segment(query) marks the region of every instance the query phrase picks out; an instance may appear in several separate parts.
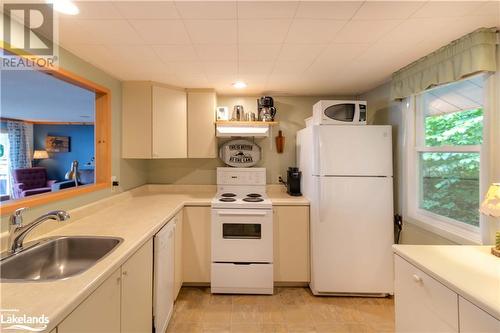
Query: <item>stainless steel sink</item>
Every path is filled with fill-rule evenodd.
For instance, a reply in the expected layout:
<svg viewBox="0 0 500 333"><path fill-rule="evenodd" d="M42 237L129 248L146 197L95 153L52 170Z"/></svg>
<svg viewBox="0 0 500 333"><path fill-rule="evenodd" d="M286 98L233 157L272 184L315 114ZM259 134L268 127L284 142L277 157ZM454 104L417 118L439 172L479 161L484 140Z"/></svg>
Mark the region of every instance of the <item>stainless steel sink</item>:
<svg viewBox="0 0 500 333"><path fill-rule="evenodd" d="M91 267L117 247L122 242L122 238L87 236L70 237L60 237L48 238L34 242L33 245L27 244L26 249L19 253L6 257L0 261L0 279L4 282L13 282L24 281L29 282L55 280L67 278L83 272Z"/></svg>

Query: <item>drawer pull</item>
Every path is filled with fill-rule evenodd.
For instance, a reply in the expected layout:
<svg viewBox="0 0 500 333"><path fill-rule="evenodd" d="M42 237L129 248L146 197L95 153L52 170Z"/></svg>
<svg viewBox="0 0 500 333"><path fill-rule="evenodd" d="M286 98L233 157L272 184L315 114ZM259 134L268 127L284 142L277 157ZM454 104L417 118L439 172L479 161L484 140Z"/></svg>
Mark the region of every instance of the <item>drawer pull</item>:
<svg viewBox="0 0 500 333"><path fill-rule="evenodd" d="M413 278L416 283L421 283L423 282L422 278L415 274L414 273Z"/></svg>

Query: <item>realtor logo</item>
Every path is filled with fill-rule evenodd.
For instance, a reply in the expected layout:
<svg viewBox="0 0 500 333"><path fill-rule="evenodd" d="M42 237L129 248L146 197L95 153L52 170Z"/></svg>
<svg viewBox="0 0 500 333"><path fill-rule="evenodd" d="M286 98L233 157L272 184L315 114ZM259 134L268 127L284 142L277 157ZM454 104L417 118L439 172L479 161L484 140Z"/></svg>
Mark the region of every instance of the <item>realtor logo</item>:
<svg viewBox="0 0 500 333"><path fill-rule="evenodd" d="M28 4L22 3L4 4L3 9L4 16L3 21L3 28L4 34L3 39L8 45L12 52L19 55L27 55L50 56L54 55L54 23L53 4L47 3L32 3Z"/></svg>
<svg viewBox="0 0 500 333"><path fill-rule="evenodd" d="M0 69L5 70L52 70L56 68L58 64L58 48L57 44L58 30L57 22L52 3L5 3L2 7L3 50L0 56L1 61L0 65Z"/></svg>

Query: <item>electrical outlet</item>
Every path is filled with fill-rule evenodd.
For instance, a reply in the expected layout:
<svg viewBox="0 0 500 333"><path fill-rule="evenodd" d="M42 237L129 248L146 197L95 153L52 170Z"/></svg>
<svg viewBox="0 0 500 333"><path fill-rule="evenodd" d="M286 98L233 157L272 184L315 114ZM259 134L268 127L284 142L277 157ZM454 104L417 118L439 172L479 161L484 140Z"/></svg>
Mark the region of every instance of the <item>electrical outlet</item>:
<svg viewBox="0 0 500 333"><path fill-rule="evenodd" d="M116 191L116 189L119 185L119 184L118 180L116 176L112 176L111 179L111 190L112 192Z"/></svg>
<svg viewBox="0 0 500 333"><path fill-rule="evenodd" d="M278 183L282 183L283 181L282 175L278 175L277 177L277 181Z"/></svg>

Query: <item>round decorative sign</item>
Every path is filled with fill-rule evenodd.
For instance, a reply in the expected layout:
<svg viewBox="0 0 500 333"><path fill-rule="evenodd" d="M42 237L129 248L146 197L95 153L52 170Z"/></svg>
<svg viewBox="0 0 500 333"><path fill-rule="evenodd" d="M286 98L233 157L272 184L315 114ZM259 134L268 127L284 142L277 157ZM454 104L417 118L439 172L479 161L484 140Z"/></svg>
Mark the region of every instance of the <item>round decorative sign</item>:
<svg viewBox="0 0 500 333"><path fill-rule="evenodd" d="M221 145L219 152L219 156L223 161L226 164L233 167L250 167L256 165L260 161L261 157L261 147L253 142L246 140L238 139L229 141Z"/></svg>

